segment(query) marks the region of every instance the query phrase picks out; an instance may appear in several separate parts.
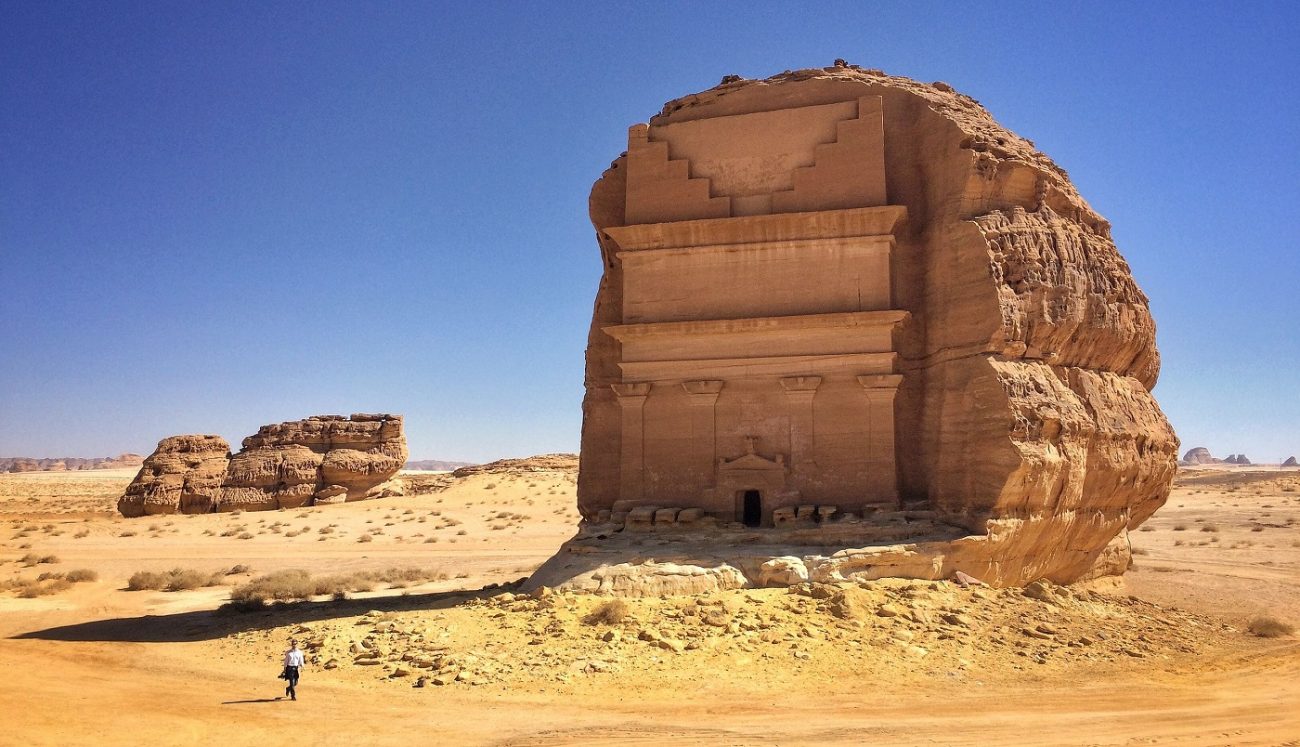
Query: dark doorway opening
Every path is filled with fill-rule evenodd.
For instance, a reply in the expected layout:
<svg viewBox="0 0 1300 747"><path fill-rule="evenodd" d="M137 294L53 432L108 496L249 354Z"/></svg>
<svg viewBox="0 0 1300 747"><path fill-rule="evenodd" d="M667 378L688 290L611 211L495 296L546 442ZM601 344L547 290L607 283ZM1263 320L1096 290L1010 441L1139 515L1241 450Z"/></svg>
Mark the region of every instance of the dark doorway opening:
<svg viewBox="0 0 1300 747"><path fill-rule="evenodd" d="M762 523L762 503L760 491L755 490L748 490L744 492L742 500L742 520L745 525L751 527L759 527Z"/></svg>

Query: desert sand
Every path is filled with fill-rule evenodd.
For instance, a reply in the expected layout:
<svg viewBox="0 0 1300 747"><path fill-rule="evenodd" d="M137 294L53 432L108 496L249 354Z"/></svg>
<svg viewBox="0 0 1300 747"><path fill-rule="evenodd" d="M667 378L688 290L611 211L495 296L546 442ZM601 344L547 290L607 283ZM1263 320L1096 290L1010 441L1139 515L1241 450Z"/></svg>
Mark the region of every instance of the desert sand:
<svg viewBox="0 0 1300 747"><path fill-rule="evenodd" d="M1256 745L1300 744L1300 645L1294 636L1261 639L1244 631L1254 615L1300 621L1300 471L1205 469L1182 472L1168 504L1133 538L1135 565L1122 583L1093 587L1045 587L1041 600L1016 589L963 589L952 583L893 580L835 588L741 590L658 600L629 600L621 622L587 621L605 599L575 594L514 597L508 585L536 568L571 534L577 520L572 467L529 472L526 464L456 479L441 473L404 472L411 496L276 512L121 518L113 508L133 470L0 475L0 579L34 579L40 573L92 569L99 577L41 597L0 592L0 660L7 743L442 744L871 744ZM218 611L233 587L268 572L298 567L320 575L396 568L444 574L438 580L246 612ZM175 567L221 574L222 585L183 591L126 591L132 573ZM280 699L277 659L290 635L307 642L309 657L297 702Z"/></svg>

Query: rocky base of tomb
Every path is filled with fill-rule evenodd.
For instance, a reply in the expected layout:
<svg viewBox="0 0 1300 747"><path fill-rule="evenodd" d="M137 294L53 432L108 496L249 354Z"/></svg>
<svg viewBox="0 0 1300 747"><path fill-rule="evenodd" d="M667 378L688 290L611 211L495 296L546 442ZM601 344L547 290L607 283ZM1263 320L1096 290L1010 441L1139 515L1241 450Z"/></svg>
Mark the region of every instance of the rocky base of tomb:
<svg viewBox="0 0 1300 747"><path fill-rule="evenodd" d="M806 692L806 686L869 674L874 685L911 679L979 682L992 675L1067 669L1086 682L1089 665L1112 672L1124 662L1170 667L1211 653L1225 645L1235 631L1206 618L1096 589L1037 582L1022 589L989 589L944 582L888 579L831 584L799 583L784 589L712 590L689 596L632 599L618 605L590 595L545 589L523 594L511 584L490 597L473 591L434 610L416 596L398 609L354 611L306 622L289 608L265 610L262 624L219 639L230 657L250 659L291 636L301 641L311 666L399 687L528 691L553 689L557 683L584 682L599 688L665 688L725 677L765 683L769 692Z"/></svg>
<svg viewBox="0 0 1300 747"><path fill-rule="evenodd" d="M1127 532L1123 532L1098 552L1073 551L1068 545L1048 546L1035 542L1023 528L994 527L988 534L974 535L919 512L897 512L882 524L863 522L757 529L732 524L705 528L686 525L628 528L614 524L584 523L579 532L529 578L523 589L530 592L545 587L623 597L671 596L741 588L784 587L806 582L829 583L895 578L948 581L961 575L995 587L1019 586L1042 579L1065 583L1124 574L1131 560Z"/></svg>

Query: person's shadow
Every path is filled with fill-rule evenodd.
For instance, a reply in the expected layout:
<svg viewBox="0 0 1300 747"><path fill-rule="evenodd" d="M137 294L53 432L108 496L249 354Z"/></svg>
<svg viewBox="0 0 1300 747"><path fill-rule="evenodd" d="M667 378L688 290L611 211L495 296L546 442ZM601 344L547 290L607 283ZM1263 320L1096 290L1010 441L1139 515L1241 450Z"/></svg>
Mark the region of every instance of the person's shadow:
<svg viewBox="0 0 1300 747"><path fill-rule="evenodd" d="M221 703L223 705L238 704L263 703L275 703L286 699L282 697L277 697L273 698L250 699L242 700L225 701Z"/></svg>

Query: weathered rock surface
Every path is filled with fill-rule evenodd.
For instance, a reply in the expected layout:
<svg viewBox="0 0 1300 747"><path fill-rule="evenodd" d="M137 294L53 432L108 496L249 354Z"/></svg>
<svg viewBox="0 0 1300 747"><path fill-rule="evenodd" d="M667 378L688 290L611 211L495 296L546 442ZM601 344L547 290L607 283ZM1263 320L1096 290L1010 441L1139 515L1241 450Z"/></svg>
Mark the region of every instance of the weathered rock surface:
<svg viewBox="0 0 1300 747"><path fill-rule="evenodd" d="M162 440L119 502L119 510L126 516L162 513L204 513L213 511L264 510L343 502L396 494L401 488L390 480L402 467L408 455L400 416L357 414L350 416L320 416L266 426L243 441L241 452L231 456L226 442L216 436L177 436Z"/></svg>
<svg viewBox="0 0 1300 747"><path fill-rule="evenodd" d="M214 435L181 435L165 438L160 441L156 450L146 459L137 475L118 502L118 510L123 516L132 517L161 514L184 513L204 513L212 511L224 480L230 453L229 445L224 438Z"/></svg>
<svg viewBox="0 0 1300 747"><path fill-rule="evenodd" d="M663 469L631 478L624 474L624 412L643 412L646 424L669 416L653 407L655 392L683 385L696 400L719 396L709 381L627 383L626 369L625 346L655 325L627 326L642 310L625 306L625 261L632 253L683 250L620 246L620 228L657 223L679 233L725 230L722 221L763 214L773 245L782 241L784 225L812 211L832 226L846 208L884 206L906 207L906 218L892 233L890 308L908 312L891 335L900 379L895 410L897 506L933 511L937 521L964 531L962 539L908 550L864 546L861 553L819 564L835 571L940 578L958 569L994 584L1021 584L1041 577L1064 583L1128 565L1125 532L1138 526L1166 501L1176 469L1178 440L1151 393L1160 368L1149 304L1111 238L1110 226L1079 194L1064 171L1027 140L1001 127L979 103L941 83L933 85L852 66L786 72L764 80L730 80L710 90L669 102L650 122L648 136L635 126L629 143L650 154L656 130L713 119L832 105L878 106L884 129L884 161L863 168L882 169L884 190L856 196L845 184L858 178L848 166L821 182L849 152L852 119L843 119L803 162L765 156L763 135L750 132L696 147L736 148L756 142L756 152L727 155L751 170L749 183L791 181L762 170L795 166L794 191L722 196L689 166L696 155L658 153L657 182L639 185L635 205L629 185L629 154L619 157L591 189L590 210L604 264L588 343L579 508L586 522L596 524L641 507L625 493L653 488L668 495ZM822 398L835 382L827 374L823 383L781 380L792 395ZM658 437L628 445L638 454L668 447ZM817 428L846 416L817 409ZM770 443L787 437L775 428L760 433ZM840 516L860 509L837 498ZM777 452L799 449L794 435ZM818 484L804 481L801 491L828 490ZM716 170L713 179L735 179L735 173ZM781 424L799 416L780 411ZM768 459L792 475L790 464Z"/></svg>
<svg viewBox="0 0 1300 747"><path fill-rule="evenodd" d="M1298 462L1296 456L1290 456L1285 460L1281 466L1286 467L1295 467L1300 466L1300 462Z"/></svg>
<svg viewBox="0 0 1300 747"><path fill-rule="evenodd" d="M1194 465L1201 464L1211 464L1220 461L1211 456L1211 452L1205 447L1196 447L1186 452L1182 459L1183 462Z"/></svg>

